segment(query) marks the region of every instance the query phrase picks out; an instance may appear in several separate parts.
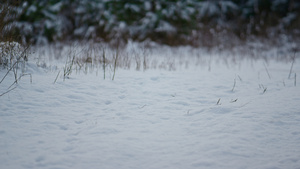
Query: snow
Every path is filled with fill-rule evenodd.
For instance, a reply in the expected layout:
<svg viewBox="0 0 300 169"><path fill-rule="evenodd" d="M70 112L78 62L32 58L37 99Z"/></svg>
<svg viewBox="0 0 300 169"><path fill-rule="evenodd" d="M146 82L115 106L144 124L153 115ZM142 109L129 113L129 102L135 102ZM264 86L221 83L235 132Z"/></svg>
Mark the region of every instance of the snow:
<svg viewBox="0 0 300 169"><path fill-rule="evenodd" d="M59 2L49 7L50 11L55 12L59 12L62 7L64 4L61 2Z"/></svg>
<svg viewBox="0 0 300 169"><path fill-rule="evenodd" d="M43 68L38 66L34 57L29 58L26 72L32 74L32 84L29 76L23 76L17 88L0 97L0 168L101 168L112 169L119 168L123 169L146 168L214 168L230 169L239 168L258 168L262 169L277 168L299 168L300 164L300 94L299 85L295 83L294 75L299 74L300 69L299 58L294 62L291 73L292 77L288 78L291 69L292 61L277 61L271 58L267 60L263 59L239 58L221 56L216 53L209 54L202 51L196 56L197 51L193 53L190 48L180 48L174 52L156 49L149 53L148 61L158 59L155 63L173 64L174 69L157 69L151 68L144 71L136 71L134 65L129 69L117 69L116 76L113 81L109 79L112 75L112 71L107 70L107 79L103 79L101 66L86 72L74 70L69 79L63 80L61 73L54 85L54 81L61 67L53 61ZM2 94L14 80L12 73L0 85L0 90ZM5 70L0 70L0 78L5 74Z"/></svg>
<svg viewBox="0 0 300 169"><path fill-rule="evenodd" d="M155 30L155 31L160 32L168 32L166 33L176 32L176 28L171 25L171 24L167 22L162 20L163 21L159 21L159 25Z"/></svg>
<svg viewBox="0 0 300 169"><path fill-rule="evenodd" d="M217 6L215 6L217 5L211 2L202 2L200 10L200 17L210 16L208 17L215 15L219 13L219 10Z"/></svg>
<svg viewBox="0 0 300 169"><path fill-rule="evenodd" d="M129 9L135 12L140 12L140 7L138 5L134 5L129 3L126 3L124 6L125 9Z"/></svg>
<svg viewBox="0 0 300 169"><path fill-rule="evenodd" d="M219 4L222 11L222 13L228 13L228 11L233 10L237 10L238 8L238 6L232 2L228 1L220 1Z"/></svg>
<svg viewBox="0 0 300 169"><path fill-rule="evenodd" d="M38 11L37 10L37 7L33 5L32 5L28 8L27 13L28 14L34 12Z"/></svg>
<svg viewBox="0 0 300 169"><path fill-rule="evenodd" d="M149 1L145 1L144 3L144 7L147 11L151 10L151 6L152 7L150 2Z"/></svg>

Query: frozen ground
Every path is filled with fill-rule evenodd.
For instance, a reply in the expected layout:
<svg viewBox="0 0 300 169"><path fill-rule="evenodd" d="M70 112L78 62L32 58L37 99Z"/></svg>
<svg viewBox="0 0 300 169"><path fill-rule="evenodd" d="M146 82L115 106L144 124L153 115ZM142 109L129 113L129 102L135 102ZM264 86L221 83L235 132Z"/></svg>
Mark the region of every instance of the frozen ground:
<svg viewBox="0 0 300 169"><path fill-rule="evenodd" d="M172 169L176 168L185 169L219 169L300 169L300 92L299 85L295 84L295 74L300 76L300 65L297 59L293 66L291 75L288 79L292 62L257 59L250 59L221 61L217 56L209 55L197 60L190 59L189 64L175 65L176 70L169 71L164 69L150 69L142 71L118 69L114 81L110 80L112 72L108 71L107 78L103 81L102 69L88 73L74 72L64 82L60 74L55 84L53 84L59 70L37 67L34 60L29 61L26 72L31 73L32 77L32 84L29 76L24 76L16 89L0 97L0 168L6 169L15 168L45 168L49 169L58 168L149 169ZM5 91L14 79L11 73L0 86L1 93ZM1 69L0 78L4 76L5 71Z"/></svg>

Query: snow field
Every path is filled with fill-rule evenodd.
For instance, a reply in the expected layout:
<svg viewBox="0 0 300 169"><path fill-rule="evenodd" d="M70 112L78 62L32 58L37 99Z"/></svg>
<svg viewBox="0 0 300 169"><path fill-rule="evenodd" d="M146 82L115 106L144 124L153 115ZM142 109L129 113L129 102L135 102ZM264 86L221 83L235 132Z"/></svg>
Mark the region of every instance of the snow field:
<svg viewBox="0 0 300 169"><path fill-rule="evenodd" d="M176 65L176 71L171 71L160 69L150 69L144 71L117 69L115 80L111 80L109 71L104 81L101 69L88 73L72 73L69 79L63 80L61 74L55 84L53 84L59 70L37 67L32 61L28 63L27 71L32 74L32 84L27 76L23 78L17 88L0 98L0 168L102 168L111 169L120 168L124 169L143 168L147 169L164 168L229 168L260 168L264 169L287 168L297 169L300 165L300 94L299 85L294 85L295 80L288 77L292 62L283 62L245 59L225 64L217 56L204 57L204 61L196 66L196 61L191 60L188 67ZM0 86L0 91L4 91L14 79L11 74ZM300 74L299 58L292 68L292 74ZM0 78L6 73L1 71Z"/></svg>

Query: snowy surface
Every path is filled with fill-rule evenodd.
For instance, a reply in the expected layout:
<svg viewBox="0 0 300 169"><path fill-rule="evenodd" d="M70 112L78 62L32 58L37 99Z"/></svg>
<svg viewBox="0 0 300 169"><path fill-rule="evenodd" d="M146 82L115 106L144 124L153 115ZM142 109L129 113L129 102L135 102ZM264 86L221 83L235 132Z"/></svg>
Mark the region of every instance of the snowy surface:
<svg viewBox="0 0 300 169"><path fill-rule="evenodd" d="M222 169L252 168L261 169L300 169L300 84L295 86L295 74L300 76L300 65L298 60L294 63L290 79L289 77L292 61L279 61L258 59L220 60L218 56L211 55L202 57L195 60L190 59L189 66L177 64L175 70L170 71L163 69L150 69L143 71L117 69L115 80L109 80L111 76L108 71L107 79L103 79L101 69L87 73L79 72L73 72L69 78L63 81L61 74L55 84L53 83L59 70L37 67L34 60L29 61L26 72L31 73L32 77L32 84L29 76L24 76L16 89L0 97L0 168L50 168L64 168L147 169L201 168ZM2 94L13 81L13 74L10 74L0 86L0 91ZM0 70L0 77L4 77L5 71Z"/></svg>

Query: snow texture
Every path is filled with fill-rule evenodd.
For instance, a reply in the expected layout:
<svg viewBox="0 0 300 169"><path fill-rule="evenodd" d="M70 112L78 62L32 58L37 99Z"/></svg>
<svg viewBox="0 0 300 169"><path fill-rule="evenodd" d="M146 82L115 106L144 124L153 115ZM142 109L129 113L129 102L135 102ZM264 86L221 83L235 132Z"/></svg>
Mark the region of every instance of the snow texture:
<svg viewBox="0 0 300 169"><path fill-rule="evenodd" d="M23 77L16 89L0 97L0 168L42 168L46 169L55 168L84 168L127 169L188 168L235 169L240 168L275 169L299 169L300 163L300 94L299 85L295 84L294 75L300 74L299 58L294 63L292 69L292 77L288 78L292 62L268 60L240 59L221 59L217 56L201 54L197 57L187 56L189 51L182 51L176 54L186 58L190 63L175 64L176 71L171 71L160 69L150 69L143 71L117 69L115 81L109 80L109 72L105 81L101 75L101 69L86 73L73 73L70 78L63 81L60 75L55 85L53 83L59 71L46 68L37 67L33 58L29 58L26 71L32 74L32 84L27 76ZM0 85L1 94L10 85L13 78L12 73ZM165 59L167 54L160 52L160 58ZM1 70L0 74L1 79L6 71ZM180 57L173 57L176 62Z"/></svg>

